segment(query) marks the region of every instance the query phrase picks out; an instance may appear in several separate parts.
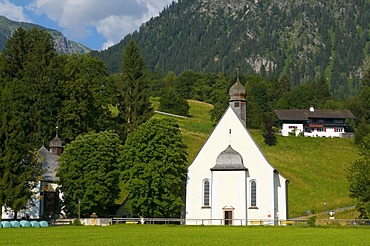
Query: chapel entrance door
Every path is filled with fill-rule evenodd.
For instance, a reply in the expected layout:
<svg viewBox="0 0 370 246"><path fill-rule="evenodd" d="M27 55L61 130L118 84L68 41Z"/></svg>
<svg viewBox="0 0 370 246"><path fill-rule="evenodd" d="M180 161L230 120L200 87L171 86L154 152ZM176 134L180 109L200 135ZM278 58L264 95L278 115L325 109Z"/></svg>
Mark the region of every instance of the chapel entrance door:
<svg viewBox="0 0 370 246"><path fill-rule="evenodd" d="M225 211L224 212L224 219L225 217L224 221L225 225L232 225L233 223L233 211L227 210Z"/></svg>

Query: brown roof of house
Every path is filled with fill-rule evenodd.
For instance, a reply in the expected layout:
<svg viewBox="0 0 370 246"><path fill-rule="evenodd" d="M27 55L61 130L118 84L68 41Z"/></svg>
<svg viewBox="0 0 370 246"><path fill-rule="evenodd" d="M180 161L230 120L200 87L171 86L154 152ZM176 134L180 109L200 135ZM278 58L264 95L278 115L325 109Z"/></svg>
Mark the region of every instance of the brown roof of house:
<svg viewBox="0 0 370 246"><path fill-rule="evenodd" d="M307 109L293 109L289 110L275 110L276 115L278 116L279 120L287 120L302 121L307 120L311 118L335 119L355 119L355 116L348 110L317 110L311 111Z"/></svg>

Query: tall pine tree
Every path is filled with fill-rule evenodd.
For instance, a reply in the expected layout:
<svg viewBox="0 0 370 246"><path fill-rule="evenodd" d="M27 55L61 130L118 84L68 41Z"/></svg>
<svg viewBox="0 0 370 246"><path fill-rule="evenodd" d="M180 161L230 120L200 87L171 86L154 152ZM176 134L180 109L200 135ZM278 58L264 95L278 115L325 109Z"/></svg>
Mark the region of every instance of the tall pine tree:
<svg viewBox="0 0 370 246"><path fill-rule="evenodd" d="M48 136L56 124L52 116L56 115L57 109L54 104L56 96L54 89L57 78L50 68L56 55L50 35L43 31L35 29L27 31L20 28L14 34L7 44L2 56L2 70L1 75L2 79L0 91L1 95L0 102L0 202L12 209L16 213L24 207L32 194L32 191L41 172L41 166L34 153L35 148L41 146L43 136Z"/></svg>
<svg viewBox="0 0 370 246"><path fill-rule="evenodd" d="M8 87L14 95L12 100L8 104L4 105L9 111L17 112L18 117L22 117L23 130L25 131L25 141L29 142L34 147L39 147L44 137L52 137L56 123L56 115L59 110L59 89L57 85L58 77L58 65L56 61L57 56L51 36L43 30L37 29L32 29L25 31L20 27L9 40L3 53L4 57L5 79L4 87Z"/></svg>
<svg viewBox="0 0 370 246"><path fill-rule="evenodd" d="M125 48L121 68L121 78L117 84L118 99L119 119L119 125L117 131L121 136L121 138L126 139L129 134L138 126L145 122L152 116L153 112L149 98L149 83L147 77L146 66L142 57L139 49L135 41L132 39Z"/></svg>

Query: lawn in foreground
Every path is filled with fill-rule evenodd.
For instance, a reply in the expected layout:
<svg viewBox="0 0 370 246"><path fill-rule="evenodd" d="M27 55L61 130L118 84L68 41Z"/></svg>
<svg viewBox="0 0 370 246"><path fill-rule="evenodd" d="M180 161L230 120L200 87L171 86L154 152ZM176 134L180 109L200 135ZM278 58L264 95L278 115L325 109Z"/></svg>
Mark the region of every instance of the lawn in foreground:
<svg viewBox="0 0 370 246"><path fill-rule="evenodd" d="M4 228L0 229L0 245L101 245L366 245L370 240L370 228L358 227L238 227L216 226L181 226L159 225L114 225L108 227L66 226L43 228Z"/></svg>

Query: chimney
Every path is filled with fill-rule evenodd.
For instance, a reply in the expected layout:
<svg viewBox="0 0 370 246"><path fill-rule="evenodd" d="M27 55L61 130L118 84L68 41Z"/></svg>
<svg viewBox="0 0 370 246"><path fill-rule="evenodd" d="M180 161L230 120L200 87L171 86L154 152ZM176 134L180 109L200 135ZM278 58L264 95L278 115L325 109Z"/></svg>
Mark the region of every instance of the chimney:
<svg viewBox="0 0 370 246"><path fill-rule="evenodd" d="M314 112L315 110L313 105L311 105L309 109L310 112Z"/></svg>

